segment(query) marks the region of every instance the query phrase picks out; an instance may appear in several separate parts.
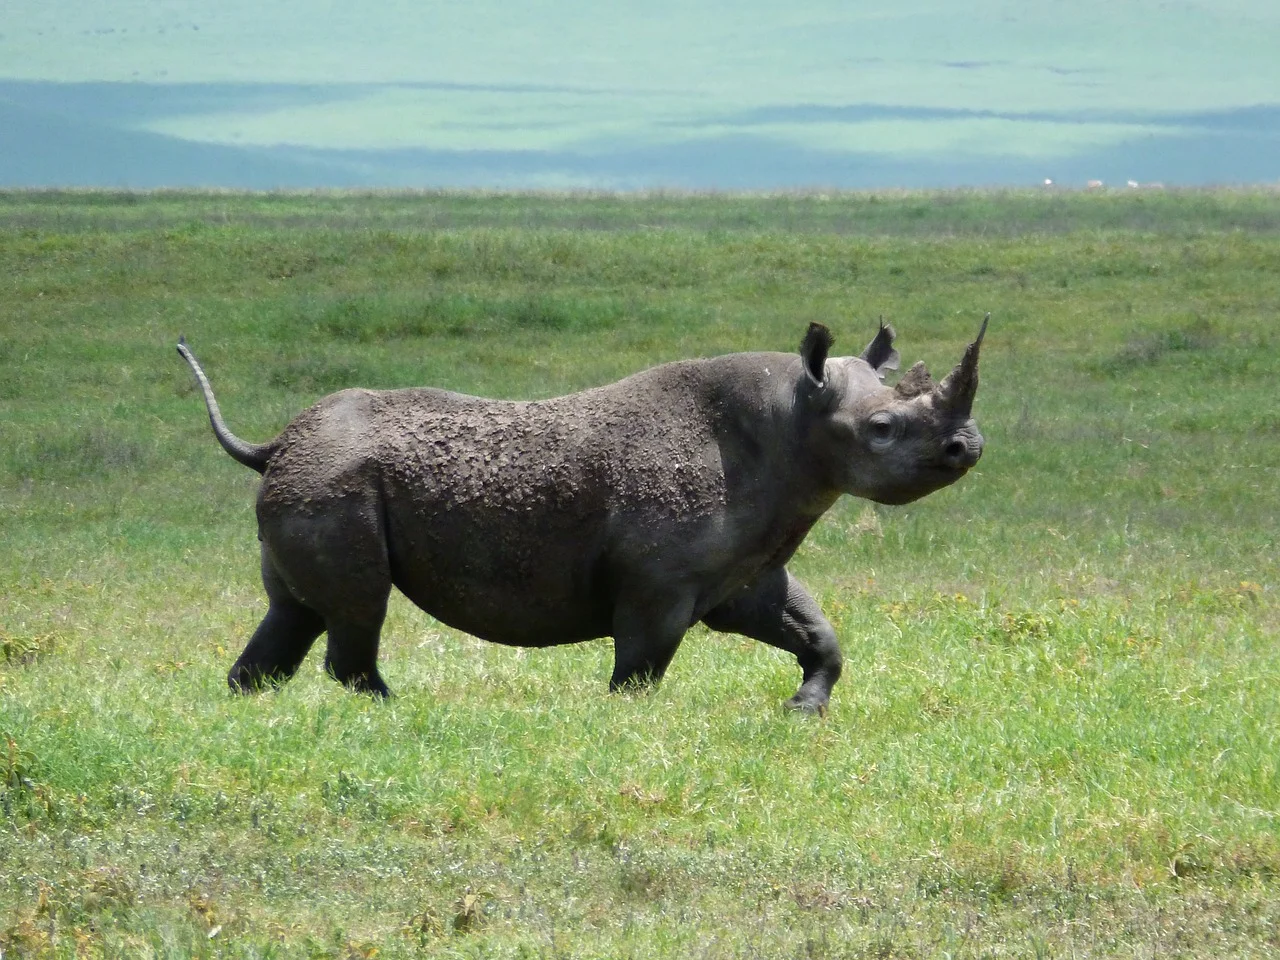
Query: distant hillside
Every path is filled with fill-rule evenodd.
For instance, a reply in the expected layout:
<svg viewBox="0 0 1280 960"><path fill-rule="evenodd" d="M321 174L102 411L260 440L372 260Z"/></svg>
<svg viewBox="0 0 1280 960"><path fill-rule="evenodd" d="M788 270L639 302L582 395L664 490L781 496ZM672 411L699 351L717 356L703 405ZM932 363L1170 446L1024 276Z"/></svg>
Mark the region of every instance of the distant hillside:
<svg viewBox="0 0 1280 960"><path fill-rule="evenodd" d="M107 5L18 3L0 22L0 185L562 187L727 189L913 187L1151 182L1185 185L1280 181L1280 5L1271 0L1039 4L976 0L959 6L931 0L808 0L804 3L651 1L643 5L514 5L498 0L450 4L391 3L346 7L315 0L280 0L276 3L119 0Z"/></svg>
<svg viewBox="0 0 1280 960"><path fill-rule="evenodd" d="M47 110L31 110L0 100L0 184L33 187L53 185L142 188L170 186L212 186L252 189L283 187L348 186L360 183L344 170L316 159L290 159L273 151L198 143L146 132L124 130Z"/></svg>
<svg viewBox="0 0 1280 960"><path fill-rule="evenodd" d="M1131 179L1181 185L1280 182L1280 106L1174 117L1139 139L1047 160L1013 156L896 158L879 153L804 147L753 131L745 121L738 130L718 129L673 143L638 144L624 138L596 143L591 150L342 149L301 146L242 146L197 142L117 125L120 117L104 107L100 85L0 83L0 186L172 187L197 186L256 189L373 186L404 187L594 187L624 189L661 187L742 190L818 186L849 189L1033 184L1050 175L1058 183L1080 185L1093 178L1118 186ZM110 84L120 108L166 94ZM834 108L793 108L799 122L824 120ZM845 108L846 116L868 109ZM263 96L259 88L245 98Z"/></svg>

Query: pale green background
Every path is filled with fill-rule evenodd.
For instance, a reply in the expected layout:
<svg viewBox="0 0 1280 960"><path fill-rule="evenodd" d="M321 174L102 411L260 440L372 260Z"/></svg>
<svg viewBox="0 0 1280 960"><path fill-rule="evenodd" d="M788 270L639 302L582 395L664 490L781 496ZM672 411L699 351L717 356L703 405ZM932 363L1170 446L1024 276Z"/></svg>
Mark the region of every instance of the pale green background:
<svg viewBox="0 0 1280 960"><path fill-rule="evenodd" d="M655 186L952 185L956 182L1040 182L1040 178L1200 182L1280 180L1280 2L1224 2L769 2L385 2L46 2L6 0L0 20L0 152L0 182L93 175L120 154L162 181L192 169L263 165L267 179L306 169L339 182L430 186L471 180L482 185ZM227 149L191 154L192 142Z"/></svg>

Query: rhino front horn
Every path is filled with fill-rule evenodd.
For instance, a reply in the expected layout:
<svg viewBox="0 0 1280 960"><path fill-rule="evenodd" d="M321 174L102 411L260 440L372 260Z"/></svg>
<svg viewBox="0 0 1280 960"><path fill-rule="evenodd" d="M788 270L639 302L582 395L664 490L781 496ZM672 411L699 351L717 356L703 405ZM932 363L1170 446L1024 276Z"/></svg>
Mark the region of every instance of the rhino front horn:
<svg viewBox="0 0 1280 960"><path fill-rule="evenodd" d="M976 339L968 346L960 363L944 379L937 388L942 403L955 417L962 418L969 418L978 385L978 365L980 349L990 317L989 311L985 317Z"/></svg>

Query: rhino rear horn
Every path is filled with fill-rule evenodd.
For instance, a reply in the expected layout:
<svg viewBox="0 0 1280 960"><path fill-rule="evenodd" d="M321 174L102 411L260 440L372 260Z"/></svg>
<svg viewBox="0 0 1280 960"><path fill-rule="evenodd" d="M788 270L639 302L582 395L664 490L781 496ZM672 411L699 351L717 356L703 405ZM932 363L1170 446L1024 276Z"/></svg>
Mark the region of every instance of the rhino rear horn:
<svg viewBox="0 0 1280 960"><path fill-rule="evenodd" d="M827 357L834 342L834 337L825 325L813 322L809 326L801 344L800 351L804 370L808 378L815 387L822 387L826 384L825 367Z"/></svg>
<svg viewBox="0 0 1280 960"><path fill-rule="evenodd" d="M937 391L942 403L954 416L966 418L970 415L978 384L978 364L980 349L991 314L987 312L976 339L968 346L960 363L938 386Z"/></svg>
<svg viewBox="0 0 1280 960"><path fill-rule="evenodd" d="M884 323L881 318L879 330L874 338L860 356L864 359L883 381L886 370L897 370L899 366L900 354L892 345L896 335L892 326Z"/></svg>
<svg viewBox="0 0 1280 960"><path fill-rule="evenodd" d="M896 393L904 399L909 399L929 392L935 389L936 385L923 361L917 361L903 376L895 386Z"/></svg>

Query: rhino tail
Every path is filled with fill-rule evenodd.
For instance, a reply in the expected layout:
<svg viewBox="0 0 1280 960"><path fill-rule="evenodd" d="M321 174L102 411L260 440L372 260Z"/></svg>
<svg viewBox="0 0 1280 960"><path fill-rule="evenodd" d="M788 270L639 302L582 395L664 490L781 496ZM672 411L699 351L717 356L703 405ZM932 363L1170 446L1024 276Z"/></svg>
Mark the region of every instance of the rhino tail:
<svg viewBox="0 0 1280 960"><path fill-rule="evenodd" d="M176 349L192 369L203 394L211 424L216 438L227 453L238 462L260 473L264 473L273 448L272 444L252 444L237 437L229 430L222 417L210 383L195 357L186 344L185 338L180 336Z"/></svg>

